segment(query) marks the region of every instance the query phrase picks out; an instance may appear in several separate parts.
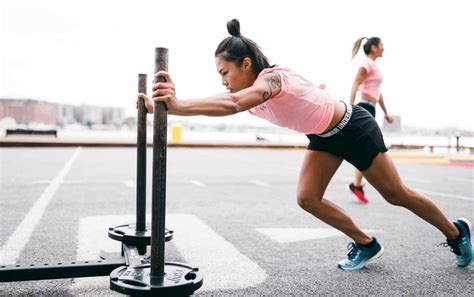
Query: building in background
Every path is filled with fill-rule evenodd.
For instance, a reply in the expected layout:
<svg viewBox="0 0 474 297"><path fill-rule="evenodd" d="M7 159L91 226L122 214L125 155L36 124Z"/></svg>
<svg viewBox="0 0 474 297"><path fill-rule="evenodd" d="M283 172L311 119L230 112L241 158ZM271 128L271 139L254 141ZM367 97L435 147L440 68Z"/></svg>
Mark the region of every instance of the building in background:
<svg viewBox="0 0 474 297"><path fill-rule="evenodd" d="M122 108L112 107L103 107L88 105L73 105L53 103L49 102L29 99L0 99L0 121L4 118L13 118L17 124L28 125L42 124L56 126L64 126L74 124L79 124L89 126L98 125L113 126L118 127L122 125L124 121L124 112Z"/></svg>
<svg viewBox="0 0 474 297"><path fill-rule="evenodd" d="M91 127L93 125L102 125L103 123L102 108L100 107L88 105L80 105L75 108L75 113L76 121L77 123Z"/></svg>
<svg viewBox="0 0 474 297"><path fill-rule="evenodd" d="M0 99L0 120L7 117L13 118L18 124L28 125L29 124L35 124L56 125L58 121L57 108L57 104L48 102L29 99L22 100L16 99Z"/></svg>
<svg viewBox="0 0 474 297"><path fill-rule="evenodd" d="M123 124L124 120L124 111L122 108L112 107L104 107L102 110L102 118L103 124L110 125L119 126Z"/></svg>
<svg viewBox="0 0 474 297"><path fill-rule="evenodd" d="M77 121L75 113L76 106L72 105L60 104L58 104L58 119L57 124L60 126L64 126L73 124L77 123Z"/></svg>

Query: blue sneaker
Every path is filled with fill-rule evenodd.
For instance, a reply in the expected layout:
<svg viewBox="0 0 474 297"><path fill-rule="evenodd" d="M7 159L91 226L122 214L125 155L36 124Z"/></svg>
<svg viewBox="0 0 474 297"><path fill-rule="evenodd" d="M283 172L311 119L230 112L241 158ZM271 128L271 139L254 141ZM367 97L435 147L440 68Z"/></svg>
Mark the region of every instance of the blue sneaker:
<svg viewBox="0 0 474 297"><path fill-rule="evenodd" d="M374 236L373 241L374 241L370 248L363 245L356 243L350 243L348 246L349 251L347 259L342 260L338 263L338 267L342 269L351 271L360 269L364 267L368 263L382 256L384 252L384 248L379 244Z"/></svg>
<svg viewBox="0 0 474 297"><path fill-rule="evenodd" d="M471 242L471 230L472 226L470 221L464 218L461 218L453 222L459 230L460 234L458 238L451 240L447 240L446 244L450 246L452 252L456 254L456 262L458 267L464 267L468 266L472 263L473 257L473 248Z"/></svg>

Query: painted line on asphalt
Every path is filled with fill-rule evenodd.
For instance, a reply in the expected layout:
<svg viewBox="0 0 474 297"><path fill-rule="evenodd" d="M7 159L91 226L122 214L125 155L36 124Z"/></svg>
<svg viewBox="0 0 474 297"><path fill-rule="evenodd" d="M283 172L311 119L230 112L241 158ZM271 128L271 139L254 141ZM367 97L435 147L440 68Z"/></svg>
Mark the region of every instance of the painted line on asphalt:
<svg viewBox="0 0 474 297"><path fill-rule="evenodd" d="M196 216L184 214L172 214L167 216L167 226L177 234L171 243L174 244L182 256L190 263L199 267L206 279L203 286L202 290L237 289L245 288L255 286L263 282L267 276L266 272L260 268L257 264L241 253L228 241L218 234Z"/></svg>
<svg viewBox="0 0 474 297"><path fill-rule="evenodd" d="M49 180L35 180L37 181L33 181L32 184L49 184L52 182Z"/></svg>
<svg viewBox="0 0 474 297"><path fill-rule="evenodd" d="M207 187L205 186L207 185L202 182L198 180L190 180L190 183L196 186L201 187Z"/></svg>
<svg viewBox="0 0 474 297"><path fill-rule="evenodd" d="M256 228L255 230L262 234L279 243L289 243L309 240L330 238L332 237L347 236L339 230L332 228ZM365 233L379 233L384 231L378 230L363 229Z"/></svg>
<svg viewBox="0 0 474 297"><path fill-rule="evenodd" d="M333 178L333 179L337 179L344 182L349 183L354 181L354 177L344 176L335 175Z"/></svg>
<svg viewBox="0 0 474 297"><path fill-rule="evenodd" d="M69 184L73 184L71 185L77 184L81 184L85 183L81 180L65 180L60 183L66 185ZM52 182L49 180L35 180L37 181L33 181L32 184L49 184Z"/></svg>
<svg viewBox="0 0 474 297"><path fill-rule="evenodd" d="M76 185L83 184L85 183L81 180L66 180L62 182L62 184L71 185Z"/></svg>
<svg viewBox="0 0 474 297"><path fill-rule="evenodd" d="M81 218L79 222L79 227L77 237L77 244L76 260L99 260L100 251L103 251L107 253L116 254L120 253L121 249L121 243L111 239L107 236L107 231L109 227L135 222L136 218L134 215L123 215L121 216L98 216ZM74 283L70 288L74 290L80 290L81 295L90 296L96 295L98 290L108 290L110 278L108 275L103 277L83 278L74 279Z"/></svg>
<svg viewBox="0 0 474 297"><path fill-rule="evenodd" d="M22 221L17 227L0 251L0 263L5 264L12 264L17 261L23 249L28 242L32 233L41 219L45 210L52 199L55 193L70 170L75 160L81 151L81 147L78 147L68 161L57 175L46 188L27 213Z"/></svg>
<svg viewBox="0 0 474 297"><path fill-rule="evenodd" d="M402 180L405 181L413 182L418 183L428 184L432 184L432 182L433 181L424 179L409 177L402 177Z"/></svg>
<svg viewBox="0 0 474 297"><path fill-rule="evenodd" d="M460 195L445 193L433 191L426 190L418 188L411 188L414 190L421 193L428 195L430 195L442 197L451 198L467 201L474 201L474 199L471 197Z"/></svg>
<svg viewBox="0 0 474 297"><path fill-rule="evenodd" d="M263 187L270 187L270 185L262 181L258 180L250 180L249 182L255 185Z"/></svg>
<svg viewBox="0 0 474 297"><path fill-rule="evenodd" d="M461 182L466 183L470 183L468 184L474 185L474 179L470 178L466 178L452 177L451 177L446 178L450 181Z"/></svg>
<svg viewBox="0 0 474 297"><path fill-rule="evenodd" d="M131 188L135 187L135 182L131 180L126 180L122 182L125 186Z"/></svg>
<svg viewBox="0 0 474 297"><path fill-rule="evenodd" d="M250 259L241 253L228 241L195 216L186 214L166 214L166 226L179 235L174 237L167 245L174 245L180 254L184 258L184 262L198 267L205 277L205 282L199 292L226 289L240 289L255 286L263 282L267 277L266 272ZM124 216L103 216L82 218L79 223L77 260L97 259L101 249L109 253L120 253L120 244L108 238L105 232L109 227L131 222L136 218L132 215ZM92 294L96 289L107 290L109 286L109 276L104 277L75 279L71 289L80 289L82 294Z"/></svg>

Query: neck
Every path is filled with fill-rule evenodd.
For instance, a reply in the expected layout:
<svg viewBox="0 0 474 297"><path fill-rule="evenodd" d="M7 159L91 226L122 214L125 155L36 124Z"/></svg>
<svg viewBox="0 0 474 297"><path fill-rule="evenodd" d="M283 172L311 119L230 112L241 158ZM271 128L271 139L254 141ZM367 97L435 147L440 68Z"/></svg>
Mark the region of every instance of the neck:
<svg viewBox="0 0 474 297"><path fill-rule="evenodd" d="M374 61L378 58L377 56L373 54L369 54L369 56L368 57Z"/></svg>

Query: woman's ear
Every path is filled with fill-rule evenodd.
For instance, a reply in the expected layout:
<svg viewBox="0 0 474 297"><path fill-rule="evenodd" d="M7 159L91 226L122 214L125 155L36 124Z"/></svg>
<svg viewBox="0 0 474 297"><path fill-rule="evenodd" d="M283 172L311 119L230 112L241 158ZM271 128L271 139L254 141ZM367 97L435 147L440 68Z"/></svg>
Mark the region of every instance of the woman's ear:
<svg viewBox="0 0 474 297"><path fill-rule="evenodd" d="M247 58L244 58L242 65L243 66L245 71L251 71L252 69L252 61L249 57L245 57Z"/></svg>
<svg viewBox="0 0 474 297"><path fill-rule="evenodd" d="M371 52L376 52L378 49L378 45L373 44L371 47Z"/></svg>

